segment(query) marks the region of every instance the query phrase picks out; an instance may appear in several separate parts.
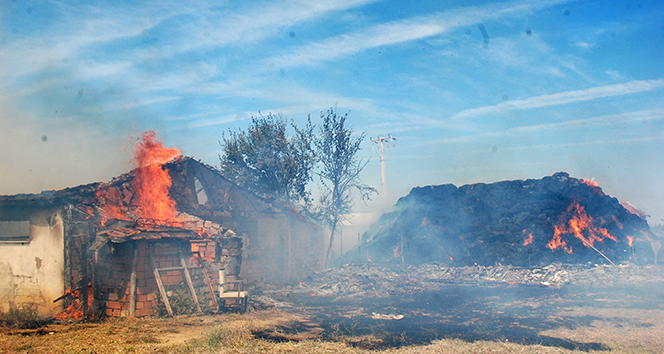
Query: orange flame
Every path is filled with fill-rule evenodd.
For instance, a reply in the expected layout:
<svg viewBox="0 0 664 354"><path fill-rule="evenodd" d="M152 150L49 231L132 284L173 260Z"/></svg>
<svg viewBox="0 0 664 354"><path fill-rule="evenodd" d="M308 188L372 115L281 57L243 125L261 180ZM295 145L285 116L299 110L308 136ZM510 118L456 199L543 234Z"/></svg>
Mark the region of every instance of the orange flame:
<svg viewBox="0 0 664 354"><path fill-rule="evenodd" d="M529 233L529 237L523 241L523 246L527 246L533 243L534 238L532 233Z"/></svg>
<svg viewBox="0 0 664 354"><path fill-rule="evenodd" d="M552 239L546 246L553 250L559 247L563 247L568 253L572 253L571 248L566 248L567 243L561 239L561 234L572 234L577 238L581 240L586 247L594 246L595 242L603 242L606 238L618 242L617 238L609 233L607 228L595 227L593 218L586 214L584 207L575 202L568 207L567 212L572 214L572 217L566 222L563 221L554 227L554 235Z"/></svg>
<svg viewBox="0 0 664 354"><path fill-rule="evenodd" d="M167 171L162 168L165 163L180 155L180 150L173 148L166 148L161 141L156 141L156 131L149 131L142 134L142 138L137 144L134 153L134 161L138 166L133 184L136 194L136 204L140 209L140 216L147 219L166 220L175 219L175 201L171 199L168 193L171 185L171 178Z"/></svg>
<svg viewBox="0 0 664 354"><path fill-rule="evenodd" d="M60 314L54 317L56 320L73 319L80 321L84 319L83 306L84 306L81 300L81 288L73 290L70 288L65 291L64 296L70 296L72 300L71 304ZM88 291L85 306L90 310L93 308L94 294L93 288L91 283L88 283L87 288ZM89 315L89 320L93 318L94 314L88 311Z"/></svg>
<svg viewBox="0 0 664 354"><path fill-rule="evenodd" d="M592 187L599 188L599 186L597 182L596 183L593 179L587 180L589 179L584 179L580 182L582 183Z"/></svg>
<svg viewBox="0 0 664 354"><path fill-rule="evenodd" d="M83 314L80 302L76 300L80 297L80 288L73 291L69 288L65 293L65 295L70 295L74 299L64 312L54 317L57 320L61 320L71 318L78 320L83 320Z"/></svg>
<svg viewBox="0 0 664 354"><path fill-rule="evenodd" d="M162 222L176 220L176 203L169 195L169 189L172 183L168 171L163 169L163 165L181 154L177 148L168 148L163 146L163 142L158 140L155 130L142 133L135 145L133 161L136 166L135 177L131 182L131 186L134 193L131 199L131 209L126 204L130 200L125 196L123 196L119 189L113 187L98 191L96 195L102 207L102 224L111 219L131 220L137 217L147 219L158 220Z"/></svg>
<svg viewBox="0 0 664 354"><path fill-rule="evenodd" d="M555 226L554 227L554 235L552 239L547 243L547 247L551 249L553 251L558 248L560 247L570 254L572 254L572 249L571 247L567 248L567 242L562 240L561 236L564 232L565 234L565 229L557 225Z"/></svg>

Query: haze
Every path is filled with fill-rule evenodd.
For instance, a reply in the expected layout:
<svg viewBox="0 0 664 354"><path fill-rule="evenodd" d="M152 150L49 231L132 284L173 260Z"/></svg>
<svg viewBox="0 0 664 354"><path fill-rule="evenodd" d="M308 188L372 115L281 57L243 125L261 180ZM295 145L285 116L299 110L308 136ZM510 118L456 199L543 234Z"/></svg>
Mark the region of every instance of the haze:
<svg viewBox="0 0 664 354"><path fill-rule="evenodd" d="M657 1L632 2L544 1L467 1L457 6L435 1L414 2L356 0L336 1L259 1L186 4L170 1L145 2L35 1L11 0L0 5L0 194L32 193L110 179L131 169L127 144L138 132L155 129L166 143L209 164L217 166L221 133L247 127L251 114L281 113L301 125L310 113L315 123L321 111L336 105L340 112L349 112L354 129L371 137L393 134L397 145L386 150L389 205L415 186L450 183L457 184L543 177L561 171L596 181L609 195L628 201L648 213L651 226L664 220L664 144L664 3ZM380 190L380 163L368 138L361 156L371 159L362 176L364 182ZM371 222L380 208L380 196L366 206L358 202L357 226Z"/></svg>

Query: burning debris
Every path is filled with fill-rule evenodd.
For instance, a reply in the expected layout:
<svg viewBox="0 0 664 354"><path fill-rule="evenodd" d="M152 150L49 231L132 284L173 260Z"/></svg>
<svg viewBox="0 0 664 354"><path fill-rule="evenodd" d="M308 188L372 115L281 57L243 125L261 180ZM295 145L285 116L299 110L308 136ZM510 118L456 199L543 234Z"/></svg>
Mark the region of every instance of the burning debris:
<svg viewBox="0 0 664 354"><path fill-rule="evenodd" d="M542 265L557 262L571 263L596 262L616 263L626 260L651 264L656 258L650 243L656 241L645 220L645 214L635 212L604 193L596 182L589 180L579 180L561 172L539 180L520 180L495 183L466 185L458 188L453 185L445 185L414 188L409 195L400 199L392 212L384 215L365 234L362 249L349 253L355 257L361 253L361 260L370 262L420 264L430 262L443 262L459 266L477 264L485 265L504 264L519 266Z"/></svg>

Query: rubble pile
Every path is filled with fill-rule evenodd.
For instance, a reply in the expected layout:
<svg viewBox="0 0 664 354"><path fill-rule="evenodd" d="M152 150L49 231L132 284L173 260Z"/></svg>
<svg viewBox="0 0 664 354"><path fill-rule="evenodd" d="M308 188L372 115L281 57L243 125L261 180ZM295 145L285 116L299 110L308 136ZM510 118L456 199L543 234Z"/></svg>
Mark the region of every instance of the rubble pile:
<svg viewBox="0 0 664 354"><path fill-rule="evenodd" d="M541 179L506 181L490 184L481 183L457 187L452 184L414 188L409 194L398 201L392 212L385 214L364 234L362 248L348 254L366 261L386 264L395 263L416 265L443 262L456 266L507 264L517 266L543 266L554 262L571 263L599 262L607 264L629 261L645 264L653 262L655 255L651 246L654 236L644 218L628 210L616 199L605 194L595 182L573 178L566 173L561 172ZM356 262L356 259L344 259L345 262Z"/></svg>
<svg viewBox="0 0 664 354"><path fill-rule="evenodd" d="M453 267L432 264L417 266L410 266L403 269L390 267L362 266L350 266L328 269L314 274L298 285L265 291L263 295L267 298L278 298L283 299L294 296L313 297L328 297L337 300L357 297L362 298L384 298L438 290L443 286L461 284L483 286L533 286L559 289L566 286L599 287L641 285L664 282L664 270L661 266L650 265L642 266L630 264L621 264L614 266L599 264L569 264L555 263L543 267L527 268L506 265ZM272 301L277 306L287 306L287 304Z"/></svg>

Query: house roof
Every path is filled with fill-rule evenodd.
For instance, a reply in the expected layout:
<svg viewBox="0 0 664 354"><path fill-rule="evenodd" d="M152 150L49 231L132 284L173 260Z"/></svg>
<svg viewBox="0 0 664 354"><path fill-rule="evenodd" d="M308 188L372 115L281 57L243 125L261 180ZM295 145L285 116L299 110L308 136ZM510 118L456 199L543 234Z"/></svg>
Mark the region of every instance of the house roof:
<svg viewBox="0 0 664 354"><path fill-rule="evenodd" d="M244 214L248 212L277 213L286 213L301 219L307 219L304 215L291 206L283 205L278 205L247 190L226 179L217 169L191 157L181 156L164 165L165 169L169 170L172 177L172 185L170 189L170 194L177 204L177 209L204 218L223 212ZM23 219L33 211L39 209L59 208L68 205L85 205L99 209L104 209L99 197L101 191L126 191L135 177L135 169L105 182L98 182L57 190L50 190L35 194L0 195L0 219L7 220L14 220ZM208 205L200 205L195 199L197 191L193 181L195 177L203 186L209 201Z"/></svg>

